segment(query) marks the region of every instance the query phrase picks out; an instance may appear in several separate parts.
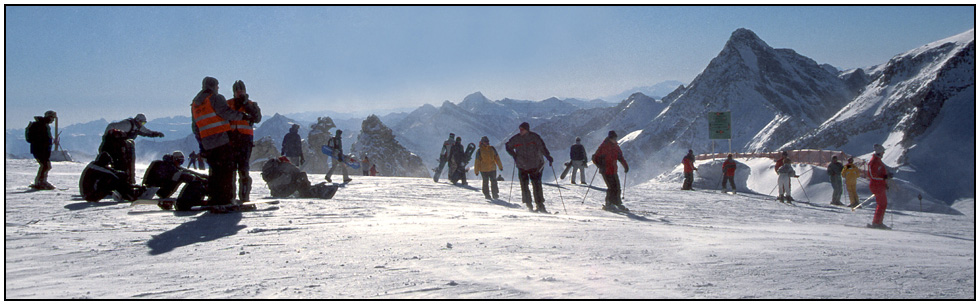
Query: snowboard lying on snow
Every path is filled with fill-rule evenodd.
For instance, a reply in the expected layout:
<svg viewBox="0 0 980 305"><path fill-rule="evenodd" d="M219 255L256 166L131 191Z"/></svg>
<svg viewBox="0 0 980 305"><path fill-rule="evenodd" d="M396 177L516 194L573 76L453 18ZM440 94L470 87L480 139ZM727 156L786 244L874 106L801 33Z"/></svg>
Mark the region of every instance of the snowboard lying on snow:
<svg viewBox="0 0 980 305"><path fill-rule="evenodd" d="M277 205L281 202L278 200L257 200L248 202L223 205L207 205L205 200L205 205L195 206L191 207L188 211L208 211L214 213L245 212L259 210L258 205ZM131 206L142 205L157 205L162 210L174 210L177 199L173 198L166 198L162 199L138 199L132 202ZM278 206L274 206L262 210L271 210L278 209Z"/></svg>

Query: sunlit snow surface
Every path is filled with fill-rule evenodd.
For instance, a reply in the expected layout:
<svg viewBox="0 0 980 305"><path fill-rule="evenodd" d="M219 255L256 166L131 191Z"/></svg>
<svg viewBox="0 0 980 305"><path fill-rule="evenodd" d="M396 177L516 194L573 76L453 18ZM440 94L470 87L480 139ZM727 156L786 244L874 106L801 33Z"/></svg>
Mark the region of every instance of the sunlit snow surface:
<svg viewBox="0 0 980 305"><path fill-rule="evenodd" d="M625 204L636 212L628 217L599 210L604 193L599 178L582 203L588 187L564 182L544 185L548 209L561 214L547 215L528 212L519 202L519 188L508 181L501 182L501 201L488 202L479 191L421 178L355 177L330 200L285 199L278 210L226 214L154 212L154 207L111 202L88 203L74 198L83 163L54 162L49 181L67 191L25 192L37 169L33 160L5 160L5 299L43 298L208 298L287 299L326 298L529 298L671 298L692 299L719 298L942 299L975 297L975 227L972 198L953 205L968 215L891 210L885 219L892 231L865 229L873 211L867 208L853 212L819 202L784 205L767 196L744 191L735 196L707 190L679 191L679 185L653 181L637 187L626 178ZM255 171L252 198L264 198L270 193ZM708 179L695 184L707 188ZM470 176L471 187L480 181ZM749 185L766 186L758 180Z"/></svg>

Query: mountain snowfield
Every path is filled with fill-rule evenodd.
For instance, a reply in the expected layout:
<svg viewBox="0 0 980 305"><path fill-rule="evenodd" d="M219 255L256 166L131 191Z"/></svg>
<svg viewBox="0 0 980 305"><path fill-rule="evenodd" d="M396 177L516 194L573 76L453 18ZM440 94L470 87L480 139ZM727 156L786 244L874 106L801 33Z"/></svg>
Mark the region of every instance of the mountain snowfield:
<svg viewBox="0 0 980 305"><path fill-rule="evenodd" d="M105 200L92 204L74 198L83 163L54 162L49 181L65 190L26 192L38 166L33 160L5 160L5 299L181 299L185 298L300 299L322 298L357 299L459 298L464 299L619 298L720 299L975 299L975 223L973 198L956 202L951 209L927 199L921 213L917 203L892 201L885 221L893 231L863 228L872 218L873 206L853 212L825 204L830 195L816 168L798 179L806 194L794 188L794 198L814 201L782 204L766 194L773 185L768 160L739 160L738 196L712 191L714 171L720 172L718 161L698 162L697 191L679 191L679 182L669 174L636 186L627 175L624 204L635 212L628 216L599 210L604 195L601 177L591 187L551 181L544 189L551 215L528 212L519 202L519 187L506 180L500 184L501 200L488 202L476 188L434 183L429 178L357 177L331 199L285 199L273 210L223 214L161 211L152 206L137 206ZM252 198L266 198L270 192L255 171ZM146 164L136 166L140 177Z"/></svg>

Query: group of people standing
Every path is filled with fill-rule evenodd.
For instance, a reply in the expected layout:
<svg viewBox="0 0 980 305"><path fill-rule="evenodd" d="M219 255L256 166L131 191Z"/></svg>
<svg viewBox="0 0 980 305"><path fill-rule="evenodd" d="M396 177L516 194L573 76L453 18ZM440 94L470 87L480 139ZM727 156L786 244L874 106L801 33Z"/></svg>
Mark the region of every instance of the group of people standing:
<svg viewBox="0 0 980 305"><path fill-rule="evenodd" d="M505 150L514 160L516 173L520 184L522 202L530 211L548 213L543 192L542 181L545 165L553 166L554 159L540 135L530 130L530 123L524 122L519 125L518 133L510 138L505 144ZM617 135L615 131L610 131L607 137L592 156L591 161L598 166L608 187L605 203L603 209L613 211L629 211L622 203L617 162L623 163L624 171L628 173L629 167L617 142ZM504 170L496 149L490 143L488 138L485 136L481 138L479 147L476 151L474 173L482 176L482 191L486 199L498 199L497 170ZM584 147L581 143L581 139L577 138L570 151L570 166L576 169L572 171L573 184L577 170L581 178L581 183L586 184L584 170L588 161ZM462 148L460 137L456 137L449 149L449 160L451 167L455 158L453 152ZM454 134L450 134L450 140L453 140ZM465 174L463 178L465 184Z"/></svg>
<svg viewBox="0 0 980 305"><path fill-rule="evenodd" d="M241 202L248 202L251 186L251 179L248 174L251 151L253 146L254 124L261 122L261 113L257 103L249 99L244 82L236 81L233 85L233 98L228 100L218 92L218 80L212 77L205 77L202 83L202 89L193 99L191 105L193 119L192 130L200 148L200 154L207 161L209 169L209 178L207 184L208 205L227 205L235 203L235 172L239 174L238 197Z"/></svg>

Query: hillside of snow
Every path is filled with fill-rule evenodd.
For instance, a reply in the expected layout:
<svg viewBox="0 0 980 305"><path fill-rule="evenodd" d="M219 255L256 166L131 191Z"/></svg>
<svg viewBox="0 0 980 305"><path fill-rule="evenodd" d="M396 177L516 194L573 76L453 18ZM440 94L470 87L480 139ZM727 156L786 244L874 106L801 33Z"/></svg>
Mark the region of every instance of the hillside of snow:
<svg viewBox="0 0 980 305"><path fill-rule="evenodd" d="M54 162L49 181L65 190L26 192L38 167L32 160L5 160L5 299L313 299L326 298L349 299L578 299L582 298L759 299L975 299L975 223L972 200L956 202L955 207L971 210L967 214L890 210L885 219L892 231L863 228L872 218L870 207L854 212L817 202L822 191L807 189L814 203L781 204L765 194L767 177L747 169L765 166L744 161L738 182L758 191L728 195L712 190L706 180L694 185L699 191L679 191L679 183L653 181L637 185L626 176L625 203L635 214L614 214L598 209L604 194L600 177L591 188L563 183L545 185L546 205L555 215L528 212L511 193L511 181L501 182L501 200L489 202L473 187L460 187L423 178L357 177L331 199L284 199L277 209L242 213L170 212L106 200L93 204L75 199L82 163ZM265 198L270 193L255 171L252 199ZM705 163L699 163L704 178L713 170ZM804 175L802 184L814 185L814 181ZM136 166L140 177L146 164Z"/></svg>

